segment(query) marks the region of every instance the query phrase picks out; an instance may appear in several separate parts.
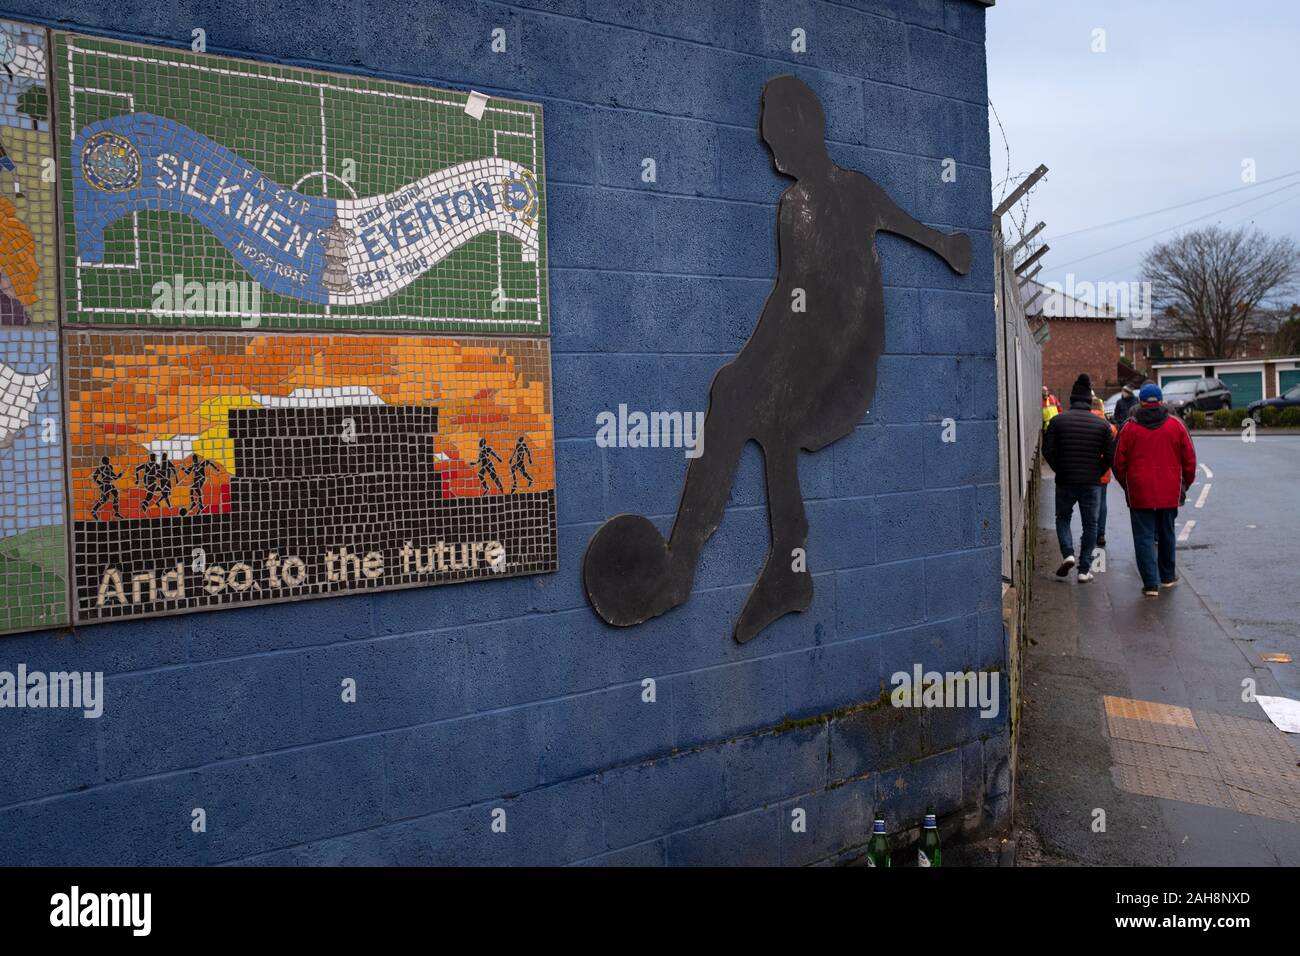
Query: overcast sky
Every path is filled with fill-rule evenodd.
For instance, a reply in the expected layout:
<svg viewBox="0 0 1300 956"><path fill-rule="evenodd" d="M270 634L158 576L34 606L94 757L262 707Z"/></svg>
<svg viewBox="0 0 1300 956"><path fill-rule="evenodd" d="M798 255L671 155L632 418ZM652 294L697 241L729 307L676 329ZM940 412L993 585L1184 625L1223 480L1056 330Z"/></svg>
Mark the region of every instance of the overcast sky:
<svg viewBox="0 0 1300 956"><path fill-rule="evenodd" d="M1300 174L1264 182L1300 170L1300 0L999 0L987 13L989 96L1005 130L1014 182L1041 162L1051 171L1031 195L1028 226L1046 220L1043 280L1136 281L1143 252L1156 242L1202 224L1252 224L1270 233L1289 233L1300 242ZM1003 190L1008 158L1001 131L989 115L995 204ZM1235 189L1239 191L1120 225L1068 237L1063 234ZM1257 185L1243 190L1243 160L1254 160ZM1097 29L1104 30L1105 52L1092 52ZM1004 227L1015 237L1009 216ZM1168 229L1196 218L1182 229Z"/></svg>

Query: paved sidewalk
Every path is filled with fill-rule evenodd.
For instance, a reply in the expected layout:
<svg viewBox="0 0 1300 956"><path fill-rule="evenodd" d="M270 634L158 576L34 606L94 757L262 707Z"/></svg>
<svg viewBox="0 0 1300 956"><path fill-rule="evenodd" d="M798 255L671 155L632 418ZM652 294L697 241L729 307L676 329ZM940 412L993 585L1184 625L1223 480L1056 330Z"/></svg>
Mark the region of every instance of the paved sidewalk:
<svg viewBox="0 0 1300 956"><path fill-rule="evenodd" d="M1243 701L1243 680L1252 679L1259 694L1279 695L1277 680L1231 623L1198 589L1195 576L1180 562L1181 584L1152 599L1141 594L1123 491L1111 483L1105 568L1090 584L1058 583L1053 573L1060 562L1054 531L1054 483L1045 469L1041 501L1036 580L1025 663L1016 818L1022 852L1020 862L1126 865L1300 865L1300 750L1292 736L1276 730L1257 703ZM1105 832L1093 832L1097 809L1105 812ZM1080 531L1077 513L1074 524L1076 549Z"/></svg>

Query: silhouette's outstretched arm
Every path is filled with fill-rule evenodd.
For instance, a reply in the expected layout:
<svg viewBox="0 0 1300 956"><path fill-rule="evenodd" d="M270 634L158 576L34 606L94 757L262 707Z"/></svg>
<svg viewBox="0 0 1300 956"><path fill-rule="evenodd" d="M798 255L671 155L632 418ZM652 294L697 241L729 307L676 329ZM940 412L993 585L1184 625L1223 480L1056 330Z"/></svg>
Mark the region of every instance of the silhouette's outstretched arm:
<svg viewBox="0 0 1300 956"><path fill-rule="evenodd" d="M971 262L970 238L964 233L945 234L930 228L913 218L894 203L882 189L872 183L872 200L878 211L879 229L900 236L926 248L943 258L952 269L962 275L969 274Z"/></svg>

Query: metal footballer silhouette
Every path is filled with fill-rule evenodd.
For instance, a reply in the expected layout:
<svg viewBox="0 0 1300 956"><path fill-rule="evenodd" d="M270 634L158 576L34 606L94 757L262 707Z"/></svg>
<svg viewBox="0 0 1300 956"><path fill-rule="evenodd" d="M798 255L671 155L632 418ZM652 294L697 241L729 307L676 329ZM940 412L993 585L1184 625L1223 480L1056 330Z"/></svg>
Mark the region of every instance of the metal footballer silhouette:
<svg viewBox="0 0 1300 956"><path fill-rule="evenodd" d="M691 460L676 518L667 542L644 516L623 513L605 521L590 541L582 568L589 601L607 623L629 627L672 609L689 599L702 546L721 521L743 445L753 439L763 451L771 544L767 559L735 623L735 640L746 643L784 614L809 608L813 594L812 576L802 564L808 528L798 476L798 450L816 451L851 432L874 401L878 361L885 344L884 297L875 234L882 231L902 236L936 253L958 274L970 273L970 237L933 231L902 211L879 185L863 174L834 165L825 149L823 108L811 89L793 76L777 76L764 85L760 127L777 171L796 180L781 196L778 211L778 275L753 334L734 359L719 370L712 381L703 434L704 455Z"/></svg>

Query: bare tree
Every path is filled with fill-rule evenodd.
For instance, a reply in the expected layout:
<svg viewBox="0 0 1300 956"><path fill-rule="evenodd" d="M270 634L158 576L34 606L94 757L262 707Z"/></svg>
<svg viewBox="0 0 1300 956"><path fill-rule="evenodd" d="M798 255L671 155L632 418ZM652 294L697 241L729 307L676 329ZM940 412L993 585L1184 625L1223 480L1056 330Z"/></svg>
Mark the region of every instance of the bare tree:
<svg viewBox="0 0 1300 956"><path fill-rule="evenodd" d="M1293 304L1278 326L1274 341L1273 351L1275 355L1283 356L1300 355L1300 305Z"/></svg>
<svg viewBox="0 0 1300 956"><path fill-rule="evenodd" d="M1190 340L1203 358L1234 357L1250 335L1271 331L1274 323L1264 306L1285 300L1300 277L1300 250L1289 236L1271 237L1255 229L1226 230L1215 225L1188 232L1152 248L1143 259L1143 278L1152 284L1153 303L1165 316L1162 326Z"/></svg>

